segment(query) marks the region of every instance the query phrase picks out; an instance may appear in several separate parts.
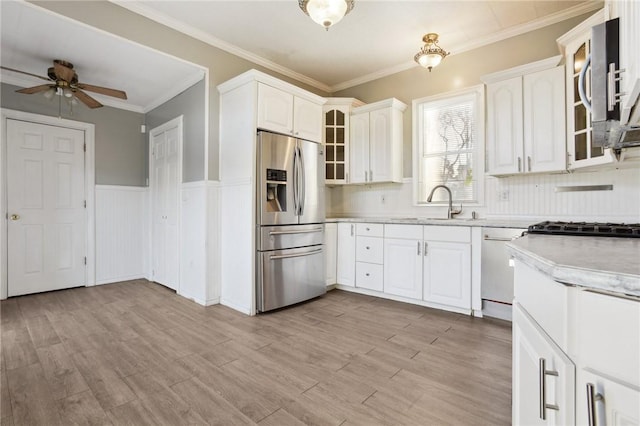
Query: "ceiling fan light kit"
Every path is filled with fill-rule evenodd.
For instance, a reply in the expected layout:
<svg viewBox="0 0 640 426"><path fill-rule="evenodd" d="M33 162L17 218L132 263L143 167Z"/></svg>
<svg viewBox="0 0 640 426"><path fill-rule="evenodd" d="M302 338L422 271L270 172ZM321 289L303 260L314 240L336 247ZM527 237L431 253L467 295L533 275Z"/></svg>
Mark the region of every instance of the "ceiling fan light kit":
<svg viewBox="0 0 640 426"><path fill-rule="evenodd" d="M328 31L329 28L337 23L354 8L355 0L298 0L300 8L315 22L322 26Z"/></svg>
<svg viewBox="0 0 640 426"><path fill-rule="evenodd" d="M420 65L426 68L431 72L432 68L438 65L451 52L447 52L438 45L438 34L434 33L428 33L423 36L424 45L418 53L414 56L414 60Z"/></svg>
<svg viewBox="0 0 640 426"><path fill-rule="evenodd" d="M103 106L102 104L83 91L89 91L104 95L126 100L127 96L124 91L86 84L80 83L76 72L72 63L62 60L57 59L53 61L53 67L49 67L47 71L48 77L41 76L23 71L2 66L2 69L27 75L48 81L50 83L41 85L17 90L18 93L27 94L43 93L44 97L51 100L55 95L66 98L71 106L76 104L80 101L90 108L98 108Z"/></svg>

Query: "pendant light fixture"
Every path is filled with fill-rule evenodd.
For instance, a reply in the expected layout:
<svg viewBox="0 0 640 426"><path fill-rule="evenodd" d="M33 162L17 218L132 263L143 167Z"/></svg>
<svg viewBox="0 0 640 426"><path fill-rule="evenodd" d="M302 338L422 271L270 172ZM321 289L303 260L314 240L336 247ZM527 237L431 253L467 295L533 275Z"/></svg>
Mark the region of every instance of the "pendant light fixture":
<svg viewBox="0 0 640 426"><path fill-rule="evenodd" d="M423 40L425 44L419 52L414 56L414 60L420 65L426 68L431 72L432 68L438 65L449 53L442 49L438 44L438 34L434 33L429 33L424 35Z"/></svg>
<svg viewBox="0 0 640 426"><path fill-rule="evenodd" d="M328 29L339 21L354 8L355 0L299 0L299 7L315 22L324 27L328 32Z"/></svg>

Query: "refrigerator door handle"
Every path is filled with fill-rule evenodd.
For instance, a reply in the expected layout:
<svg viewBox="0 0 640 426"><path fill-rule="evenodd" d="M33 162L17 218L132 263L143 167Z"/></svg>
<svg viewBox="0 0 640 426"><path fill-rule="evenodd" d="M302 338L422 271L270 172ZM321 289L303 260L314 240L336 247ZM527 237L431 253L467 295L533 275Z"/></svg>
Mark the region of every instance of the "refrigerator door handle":
<svg viewBox="0 0 640 426"><path fill-rule="evenodd" d="M300 168L300 176L299 180L300 186L300 202L299 200L300 208L300 213L301 217L304 213L304 211L306 200L306 183L304 158L302 150L298 147L299 158Z"/></svg>
<svg viewBox="0 0 640 426"><path fill-rule="evenodd" d="M294 215L297 216L299 208L298 207L299 200L298 199L298 158L297 160L298 152L296 146L293 153L293 189L292 187L293 193L294 211Z"/></svg>

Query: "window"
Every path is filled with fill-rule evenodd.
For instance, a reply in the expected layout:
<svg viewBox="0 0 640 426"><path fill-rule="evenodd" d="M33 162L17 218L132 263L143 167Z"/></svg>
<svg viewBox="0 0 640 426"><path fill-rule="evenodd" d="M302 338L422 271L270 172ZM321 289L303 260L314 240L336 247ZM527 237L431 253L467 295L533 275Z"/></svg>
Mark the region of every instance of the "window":
<svg viewBox="0 0 640 426"><path fill-rule="evenodd" d="M454 202L468 204L482 204L484 173L484 86L477 86L471 88L436 96L413 100L413 117L414 129L413 146L414 162L413 166L414 184L414 202L419 205L424 205L431 190L437 185L446 185L451 191ZM433 203L448 202L448 196L444 189L434 192Z"/></svg>

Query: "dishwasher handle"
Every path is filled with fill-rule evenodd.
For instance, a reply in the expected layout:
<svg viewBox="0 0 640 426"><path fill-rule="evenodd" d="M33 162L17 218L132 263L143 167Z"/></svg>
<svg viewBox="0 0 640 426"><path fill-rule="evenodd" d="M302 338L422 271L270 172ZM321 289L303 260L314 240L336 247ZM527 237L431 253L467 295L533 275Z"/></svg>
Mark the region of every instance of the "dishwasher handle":
<svg viewBox="0 0 640 426"><path fill-rule="evenodd" d="M508 238L502 237L492 237L486 234L485 234L483 238L486 241L499 241L510 242L520 237L518 236Z"/></svg>

